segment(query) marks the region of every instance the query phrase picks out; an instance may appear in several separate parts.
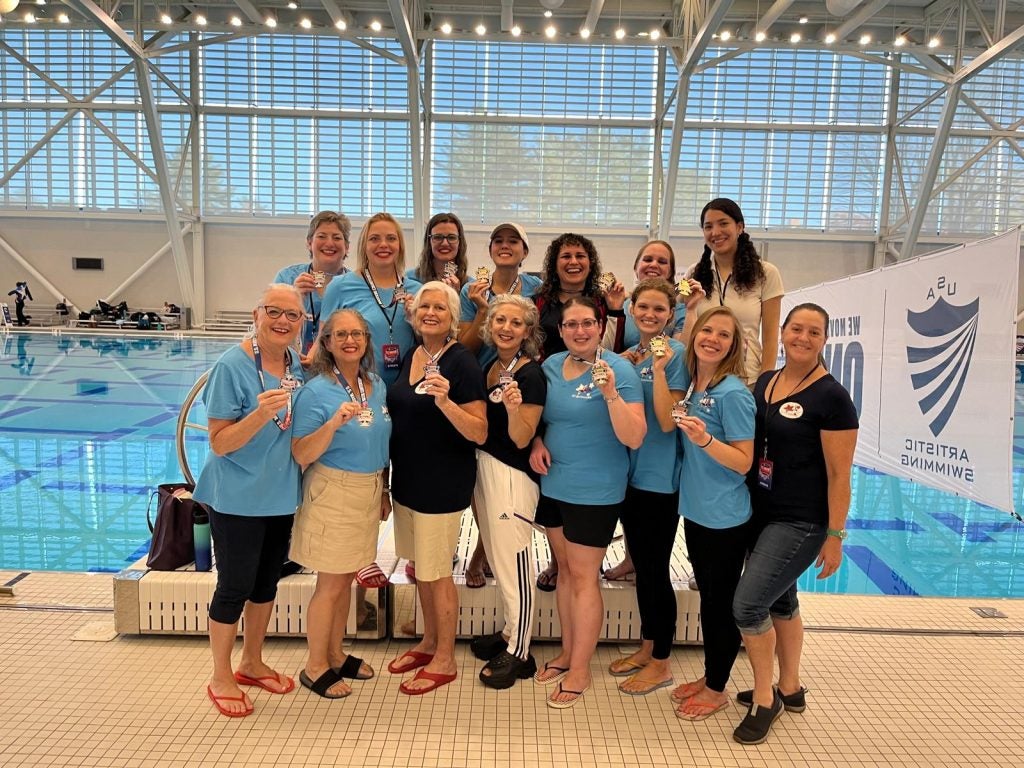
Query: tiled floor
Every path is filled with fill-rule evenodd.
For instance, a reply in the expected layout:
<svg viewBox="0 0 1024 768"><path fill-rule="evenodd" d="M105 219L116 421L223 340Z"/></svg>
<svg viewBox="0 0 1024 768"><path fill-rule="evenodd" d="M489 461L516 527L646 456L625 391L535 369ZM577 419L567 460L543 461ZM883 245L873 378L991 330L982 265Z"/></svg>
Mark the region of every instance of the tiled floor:
<svg viewBox="0 0 1024 768"><path fill-rule="evenodd" d="M119 637L104 641L74 640L75 636L109 636L112 626L110 576L36 573L17 583L15 597L0 597L0 766L543 766L856 766L1023 765L1024 751L1020 714L1024 709L1023 602L807 595L803 613L808 627L803 680L811 690L807 712L782 716L767 744L746 749L732 742L731 731L742 715L737 706L698 724L676 720L665 689L645 698L620 695L604 668L624 647L601 645L594 663L594 686L574 709L558 712L544 706L544 690L527 680L508 691L491 691L476 681L477 663L463 642L459 647L461 678L434 694L415 698L403 696L385 666L409 641L358 642L353 649L382 673L375 680L355 685L353 697L327 702L300 688L285 697L254 691L255 715L237 720L219 717L203 694L210 658L203 638ZM295 675L303 663L305 645L297 639L268 640L267 656L280 669ZM701 649L679 647L672 656L678 681L699 676ZM745 657L740 656L731 688L747 687L751 678ZM976 604L997 607L1009 618L981 619L968 609ZM555 653L549 643L534 648L541 661ZM0 585L15 574L0 572Z"/></svg>

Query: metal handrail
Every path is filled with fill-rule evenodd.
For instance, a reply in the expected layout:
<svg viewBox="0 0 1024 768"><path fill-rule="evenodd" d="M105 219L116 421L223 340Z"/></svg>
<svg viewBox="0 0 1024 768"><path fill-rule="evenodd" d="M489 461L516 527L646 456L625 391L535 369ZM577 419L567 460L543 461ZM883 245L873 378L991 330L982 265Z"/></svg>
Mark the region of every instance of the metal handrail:
<svg viewBox="0 0 1024 768"><path fill-rule="evenodd" d="M189 422L188 416L195 401L199 396L204 388L211 371L205 371L191 388L183 403L177 419L176 433L176 445L178 462L183 476L188 483L194 485L195 479L189 467L187 453L185 449L185 428L192 428L208 432L208 425Z"/></svg>

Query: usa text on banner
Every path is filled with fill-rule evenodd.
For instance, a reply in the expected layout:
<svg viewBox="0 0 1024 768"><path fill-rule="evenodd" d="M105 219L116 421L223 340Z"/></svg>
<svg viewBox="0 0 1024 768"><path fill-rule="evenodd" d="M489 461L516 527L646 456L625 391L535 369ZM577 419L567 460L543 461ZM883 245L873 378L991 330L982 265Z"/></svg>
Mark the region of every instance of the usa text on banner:
<svg viewBox="0 0 1024 768"><path fill-rule="evenodd" d="M831 314L829 337L824 353L829 370L851 393L860 415L860 430L855 463L953 493L1012 513L1012 447L1014 391L1014 349L1020 241L1019 229L992 238L955 247L859 275L797 291L784 297L783 313L801 302L816 302Z"/></svg>

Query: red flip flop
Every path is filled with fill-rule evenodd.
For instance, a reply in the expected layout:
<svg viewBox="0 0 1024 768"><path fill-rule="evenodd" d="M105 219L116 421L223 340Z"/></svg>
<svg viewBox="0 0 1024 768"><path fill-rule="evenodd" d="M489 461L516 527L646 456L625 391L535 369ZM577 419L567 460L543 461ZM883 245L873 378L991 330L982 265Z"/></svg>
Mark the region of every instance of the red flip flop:
<svg viewBox="0 0 1024 768"><path fill-rule="evenodd" d="M457 673L450 674L432 673L428 672L424 669L420 669L410 681L403 682L400 686L400 691L405 694L410 696L426 694L433 691L442 686L454 681L457 677ZM407 684L422 679L429 680L432 684L426 688L418 689L410 689Z"/></svg>
<svg viewBox="0 0 1024 768"><path fill-rule="evenodd" d="M282 683L282 679L280 675L276 673L274 675L255 678L251 678L239 672L234 672L234 678L239 685L254 686L261 688L271 693L284 695L291 692L295 687L294 680L290 677L284 677L285 687L282 691L270 687L266 681L274 681L278 683Z"/></svg>
<svg viewBox="0 0 1024 768"><path fill-rule="evenodd" d="M375 562L358 571L355 578L358 584L363 587L369 589L379 589L388 586L388 578L380 568L378 564Z"/></svg>
<svg viewBox="0 0 1024 768"><path fill-rule="evenodd" d="M244 702L246 698L244 694L238 697L230 696L218 696L212 692L212 687L208 685L207 690L208 696L214 705L221 714L228 717L244 717L252 714L255 708L250 704L246 709L239 712L231 711L221 704L222 701L235 701Z"/></svg>
<svg viewBox="0 0 1024 768"><path fill-rule="evenodd" d="M393 674L402 674L427 665L434 658L433 654L427 654L411 650L406 652L398 657L388 664L388 670ZM404 664L398 664L402 659L407 657L413 660Z"/></svg>

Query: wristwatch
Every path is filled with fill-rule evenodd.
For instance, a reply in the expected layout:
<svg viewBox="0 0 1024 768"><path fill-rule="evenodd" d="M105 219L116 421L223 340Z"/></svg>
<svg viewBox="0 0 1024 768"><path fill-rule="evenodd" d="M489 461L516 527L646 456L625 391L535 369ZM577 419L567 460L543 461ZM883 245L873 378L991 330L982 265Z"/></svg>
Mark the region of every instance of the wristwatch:
<svg viewBox="0 0 1024 768"><path fill-rule="evenodd" d="M844 541L848 538L848 533L845 528L841 529L833 529L829 528L827 531L827 536L834 537Z"/></svg>

